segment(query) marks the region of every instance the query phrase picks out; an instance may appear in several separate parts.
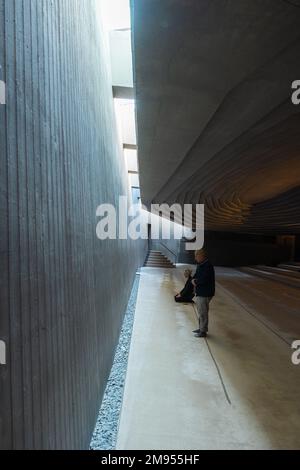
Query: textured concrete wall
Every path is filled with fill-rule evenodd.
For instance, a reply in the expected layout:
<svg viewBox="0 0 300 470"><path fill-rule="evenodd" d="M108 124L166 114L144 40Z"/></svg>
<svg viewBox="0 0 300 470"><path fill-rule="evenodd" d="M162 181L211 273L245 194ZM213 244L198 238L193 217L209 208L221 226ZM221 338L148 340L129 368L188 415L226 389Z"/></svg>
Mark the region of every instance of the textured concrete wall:
<svg viewBox="0 0 300 470"><path fill-rule="evenodd" d="M0 338L7 343L7 366L0 366L0 448L87 448L111 365L123 315L136 269L144 261L145 247L140 242L116 241L99 241L96 237L96 208L102 202L116 203L119 195L127 192L126 171L117 141L110 79L107 71L103 41L96 22L95 0L0 0L0 76L7 84L7 105L0 107L1 124L0 129L0 201L1 231L0 235L1 297Z"/></svg>
<svg viewBox="0 0 300 470"><path fill-rule="evenodd" d="M133 0L133 32L138 132L139 166L142 202L148 205L152 203L205 203L206 229L216 231L230 231L238 233L300 234L300 106L293 105L291 98L291 84L300 74L300 42L299 33L300 9L294 6L295 1L253 0Z"/></svg>

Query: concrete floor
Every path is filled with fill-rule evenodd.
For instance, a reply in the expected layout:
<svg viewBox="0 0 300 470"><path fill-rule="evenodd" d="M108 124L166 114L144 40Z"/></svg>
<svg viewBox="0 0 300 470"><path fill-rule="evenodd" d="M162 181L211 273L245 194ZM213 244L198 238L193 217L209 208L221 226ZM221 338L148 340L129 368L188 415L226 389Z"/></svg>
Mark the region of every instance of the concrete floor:
<svg viewBox="0 0 300 470"><path fill-rule="evenodd" d="M289 338L300 337L299 322L299 293L294 289L287 291L286 285L281 295L277 284L228 269L217 270L217 294L211 305L210 322L210 334L207 340L194 338L191 332L197 325L193 306L174 304L173 295L183 284L183 266L177 269L146 268L142 269L136 312L117 446L118 450L137 449L156 450L196 449L300 449L300 366L292 365Z"/></svg>
<svg viewBox="0 0 300 470"><path fill-rule="evenodd" d="M227 291L227 292L236 302L241 303L245 310L252 314L266 326L270 328L289 345L296 339L300 339L300 290L284 284L267 280L254 275L254 276L231 269L221 268L217 268L217 274L219 286Z"/></svg>

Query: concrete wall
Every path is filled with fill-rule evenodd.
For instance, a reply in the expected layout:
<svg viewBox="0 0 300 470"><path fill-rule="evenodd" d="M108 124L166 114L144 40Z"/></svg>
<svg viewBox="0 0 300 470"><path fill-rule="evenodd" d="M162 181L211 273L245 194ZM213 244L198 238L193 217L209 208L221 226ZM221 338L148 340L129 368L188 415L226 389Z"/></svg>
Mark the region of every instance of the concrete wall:
<svg viewBox="0 0 300 470"><path fill-rule="evenodd" d="M182 226L174 223L167 218L161 217L152 213L151 219L151 223L150 227L152 227L153 233L151 232L152 237L149 244L150 249L159 251L165 255L169 260L175 264L179 261L179 255L182 250L181 246L182 242L181 238L183 233L182 230Z"/></svg>
<svg viewBox="0 0 300 470"><path fill-rule="evenodd" d="M246 235L230 233L214 232L206 232L204 246L212 263L217 266L241 266L261 264L274 265L289 259L289 251L276 243L276 238L272 237L265 237L253 235ZM194 263L194 252L186 252L184 244L182 242L178 259L180 263Z"/></svg>
<svg viewBox="0 0 300 470"><path fill-rule="evenodd" d="M300 235L296 236L295 245L295 254L294 258L296 262L297 261L300 262L300 236L298 236Z"/></svg>
<svg viewBox="0 0 300 470"><path fill-rule="evenodd" d="M99 241L96 237L96 208L102 202L116 203L119 195L127 192L126 172L116 133L110 78L106 66L106 52L96 21L95 0L0 0L0 73L7 86L7 105L0 107L0 157L1 161L0 182L0 240L1 292L0 339L7 343L7 365L0 365L0 448L31 449L87 448L94 425L108 375L136 268L144 262L145 243L124 241Z"/></svg>
<svg viewBox="0 0 300 470"><path fill-rule="evenodd" d="M210 259L215 265L222 266L239 266L263 264L271 265L275 265L287 259L288 253L283 249L275 244L242 242L229 241L208 241L206 246Z"/></svg>

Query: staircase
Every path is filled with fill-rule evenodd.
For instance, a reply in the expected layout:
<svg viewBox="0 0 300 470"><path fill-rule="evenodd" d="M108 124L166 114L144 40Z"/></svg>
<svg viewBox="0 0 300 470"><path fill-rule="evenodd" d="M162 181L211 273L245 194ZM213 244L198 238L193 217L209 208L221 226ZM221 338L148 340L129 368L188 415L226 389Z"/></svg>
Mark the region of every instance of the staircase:
<svg viewBox="0 0 300 470"><path fill-rule="evenodd" d="M163 255L160 251L150 250L147 257L144 265L145 267L166 268L175 268L175 266L167 257Z"/></svg>

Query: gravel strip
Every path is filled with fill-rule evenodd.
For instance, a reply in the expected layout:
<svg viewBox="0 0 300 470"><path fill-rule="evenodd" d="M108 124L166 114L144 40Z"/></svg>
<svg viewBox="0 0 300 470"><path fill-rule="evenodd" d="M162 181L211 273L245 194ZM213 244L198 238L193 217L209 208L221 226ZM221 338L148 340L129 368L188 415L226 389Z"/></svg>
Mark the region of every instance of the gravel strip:
<svg viewBox="0 0 300 470"><path fill-rule="evenodd" d="M98 418L90 446L91 450L114 450L116 445L119 421L122 404L126 374L134 317L140 276L137 274L135 279L125 315L119 341L110 375L104 395Z"/></svg>

